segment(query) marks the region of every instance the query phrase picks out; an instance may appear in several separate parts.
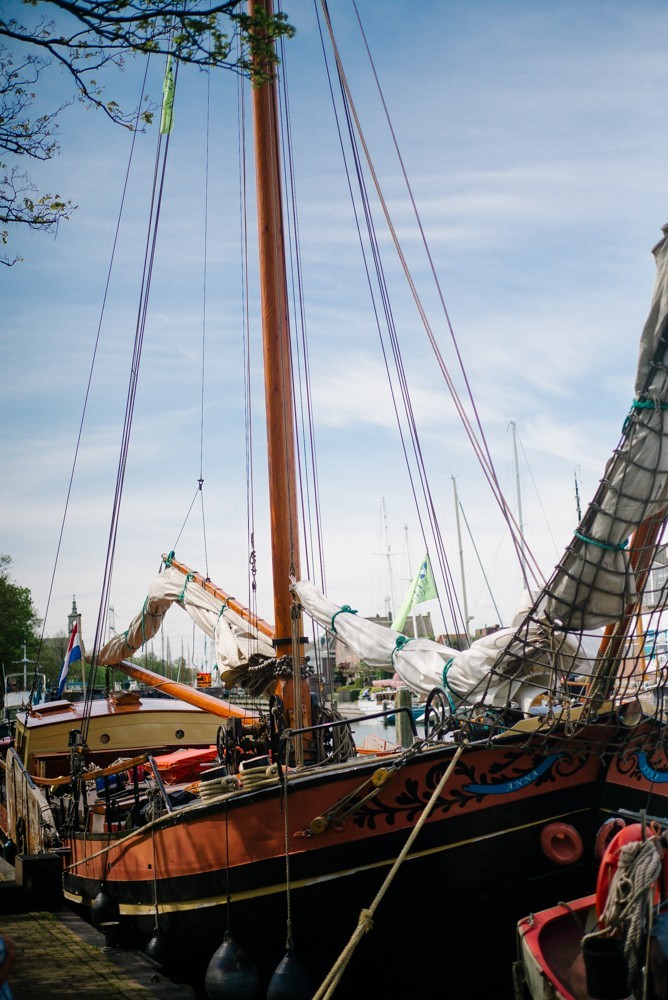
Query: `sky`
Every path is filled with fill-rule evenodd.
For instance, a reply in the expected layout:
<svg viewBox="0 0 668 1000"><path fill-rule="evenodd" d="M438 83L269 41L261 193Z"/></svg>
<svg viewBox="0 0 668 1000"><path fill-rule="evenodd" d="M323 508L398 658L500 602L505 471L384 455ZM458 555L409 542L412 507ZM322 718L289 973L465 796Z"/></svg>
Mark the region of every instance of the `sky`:
<svg viewBox="0 0 668 1000"><path fill-rule="evenodd" d="M665 39L668 15L663 3L425 0L417 5L378 0L357 6L499 482L517 517L520 486L523 534L547 577L577 526L576 480L582 506L592 497L631 403L638 341L649 307L655 271L651 251L668 219ZM11 555L13 580L30 589L48 635L64 630L74 594L89 645L98 615L142 274L157 127L137 136L123 212L119 217L131 135L74 100L60 115L60 156L46 164L25 164L40 187L71 199L78 208L53 236L14 229L9 249L24 259L0 270L0 409L0 551ZM242 340L237 82L233 73L180 72L110 596L114 628L122 631L140 609L163 552L170 551L246 602L248 558ZM328 597L368 615L396 610L425 549L402 454L341 160L313 3L286 0L287 15L298 31L285 54L311 378ZM459 601L465 593L472 629L509 621L521 593L521 574L507 532L461 427L380 214L378 236L432 496ZM450 332L438 299L351 3L337 0L331 14L346 74L389 211L449 371L462 387ZM255 244L249 247L258 611L272 620L258 332ZM137 100L145 65L139 58L103 80L108 96L132 106ZM199 663L206 656L181 609L173 609L166 625L172 656L184 649ZM98 327L100 338L60 551L58 544ZM54 69L40 101L67 101L72 85ZM156 59L148 71L148 92L159 100L164 68ZM465 517L460 555L453 495L453 479ZM202 468L204 502L185 521ZM427 605L438 628L446 626L437 605ZM37 11L8 3L24 20Z"/></svg>

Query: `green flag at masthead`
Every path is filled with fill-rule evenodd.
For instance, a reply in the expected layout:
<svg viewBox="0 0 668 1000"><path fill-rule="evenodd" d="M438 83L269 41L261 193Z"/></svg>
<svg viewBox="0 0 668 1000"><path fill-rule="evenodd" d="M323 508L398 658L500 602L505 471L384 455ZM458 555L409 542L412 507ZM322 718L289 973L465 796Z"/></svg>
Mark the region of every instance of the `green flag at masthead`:
<svg viewBox="0 0 668 1000"><path fill-rule="evenodd" d="M173 128L173 110L175 87L174 75L172 68L172 58L170 54L167 59L167 63L163 87L163 98L160 128L160 134L170 134Z"/></svg>

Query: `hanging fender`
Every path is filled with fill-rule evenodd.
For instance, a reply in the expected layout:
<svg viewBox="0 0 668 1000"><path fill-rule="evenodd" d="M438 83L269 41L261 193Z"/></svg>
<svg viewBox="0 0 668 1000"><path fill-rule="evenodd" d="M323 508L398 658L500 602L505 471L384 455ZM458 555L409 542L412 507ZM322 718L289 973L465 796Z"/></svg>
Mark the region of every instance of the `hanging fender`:
<svg viewBox="0 0 668 1000"><path fill-rule="evenodd" d="M561 822L548 823L541 831L540 836L541 848L546 857L553 862L560 865L572 865L581 859L584 850L581 836L572 825Z"/></svg>
<svg viewBox="0 0 668 1000"><path fill-rule="evenodd" d="M616 834L626 827L626 823L624 819L620 817L614 817L605 821L598 830L595 841L595 859L600 863L604 856L609 845Z"/></svg>
<svg viewBox="0 0 668 1000"><path fill-rule="evenodd" d="M639 822L623 826L612 838L606 848L599 868L596 889L596 913L599 920L605 908L612 880L618 867L620 849L627 844L643 840L643 827ZM658 836L662 833L657 823L650 822L647 826L646 835L647 839ZM659 902L660 896L658 883L655 889L654 900L655 904ZM605 824L598 833L601 834Z"/></svg>

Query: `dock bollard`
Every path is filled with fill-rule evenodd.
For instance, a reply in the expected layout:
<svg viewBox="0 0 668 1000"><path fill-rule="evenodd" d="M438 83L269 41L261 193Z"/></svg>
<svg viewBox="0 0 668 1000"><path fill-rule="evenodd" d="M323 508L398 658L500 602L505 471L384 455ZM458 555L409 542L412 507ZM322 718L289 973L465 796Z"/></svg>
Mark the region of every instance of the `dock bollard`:
<svg viewBox="0 0 668 1000"><path fill-rule="evenodd" d="M397 740L398 744L404 747L410 747L413 743L413 733L409 718L407 713L397 711L395 715L395 721ZM404 708L412 709L412 694L408 688L402 687L397 690L395 704L395 709Z"/></svg>

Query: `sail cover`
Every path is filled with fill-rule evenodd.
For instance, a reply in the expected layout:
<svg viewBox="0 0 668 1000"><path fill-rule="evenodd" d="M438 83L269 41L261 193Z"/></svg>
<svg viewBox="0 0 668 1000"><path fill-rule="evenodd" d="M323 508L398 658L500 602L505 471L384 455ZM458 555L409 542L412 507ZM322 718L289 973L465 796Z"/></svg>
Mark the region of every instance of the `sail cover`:
<svg viewBox="0 0 668 1000"><path fill-rule="evenodd" d="M198 627L214 640L217 663L220 671L246 664L251 655L257 653L271 658L276 654L270 641L256 632L249 623L202 587L171 566L156 576L149 586L148 594L141 612L133 619L125 633L115 636L100 651L97 662L101 665L113 665L129 657L158 632L167 611L175 602L183 607Z"/></svg>
<svg viewBox="0 0 668 1000"><path fill-rule="evenodd" d="M341 641L352 650L371 668L396 672L402 682L417 694L426 696L434 687L442 684L444 666L456 654L456 650L426 638L410 639L388 627L369 621L347 607L333 602L327 598L307 579L294 584L293 588L307 614L326 628L334 632Z"/></svg>
<svg viewBox="0 0 668 1000"><path fill-rule="evenodd" d="M527 622L526 615L530 601L527 595L511 626L476 640L469 649L461 651L425 638L409 639L388 627L362 618L349 608L330 601L309 581L299 581L293 588L306 612L323 626L334 631L339 639L371 667L395 671L401 681L415 693L426 697L434 687L445 687L456 704L481 705L500 708L514 702L527 713L535 699L555 690L555 685L572 673L585 674L591 671L591 661L584 652L579 636L547 634L539 623Z"/></svg>
<svg viewBox="0 0 668 1000"><path fill-rule="evenodd" d="M501 708L514 703L526 714L537 712L546 696L552 705L563 701L568 679L573 676L585 677L592 674L600 635L586 636L581 633L569 633L553 627L546 627L543 616L536 613L536 606L531 594L525 592L510 626L475 640L470 648L457 653L446 673L444 684L449 691L467 704Z"/></svg>
<svg viewBox="0 0 668 1000"><path fill-rule="evenodd" d="M668 450L666 432L668 397L668 240L668 227L664 227L664 238L654 249L657 271L650 312L642 333L635 386L635 400L624 426L621 441L608 464L598 489L570 545L547 588L546 614L551 621L560 621L568 630L591 629L620 620L636 599L635 579L626 548L630 535L647 519L662 512L668 504Z"/></svg>

